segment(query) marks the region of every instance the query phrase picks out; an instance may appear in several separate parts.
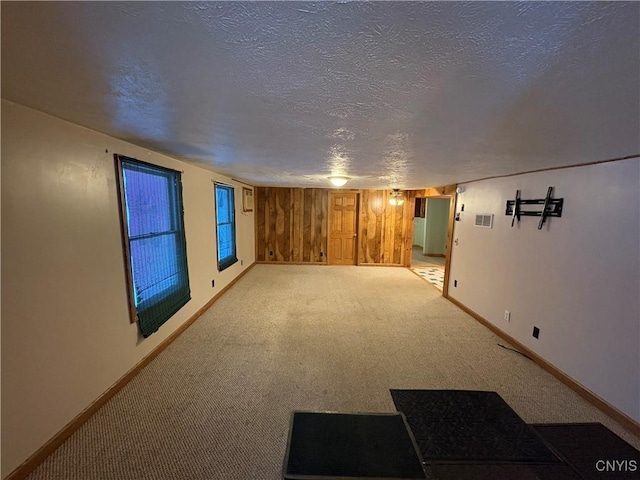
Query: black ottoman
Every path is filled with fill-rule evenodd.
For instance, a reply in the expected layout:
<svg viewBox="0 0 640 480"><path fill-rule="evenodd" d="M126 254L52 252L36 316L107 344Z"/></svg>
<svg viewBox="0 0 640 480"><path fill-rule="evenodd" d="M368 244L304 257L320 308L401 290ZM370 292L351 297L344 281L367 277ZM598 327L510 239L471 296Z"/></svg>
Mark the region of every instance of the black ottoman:
<svg viewBox="0 0 640 480"><path fill-rule="evenodd" d="M402 480L426 478L421 459L403 414L303 412L297 411L292 413L288 443L283 466L283 480L333 479L337 478L362 479L393 479Z"/></svg>

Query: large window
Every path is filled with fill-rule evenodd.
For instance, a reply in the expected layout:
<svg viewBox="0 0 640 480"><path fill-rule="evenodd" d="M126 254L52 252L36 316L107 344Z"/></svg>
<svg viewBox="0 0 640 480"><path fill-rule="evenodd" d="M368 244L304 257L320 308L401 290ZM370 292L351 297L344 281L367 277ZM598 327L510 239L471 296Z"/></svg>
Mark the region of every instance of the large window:
<svg viewBox="0 0 640 480"><path fill-rule="evenodd" d="M115 155L118 170L122 228L131 317L133 321L137 321L144 337L148 337L190 300L183 215L181 176L180 172L152 165L119 155Z"/></svg>
<svg viewBox="0 0 640 480"><path fill-rule="evenodd" d="M217 244L218 270L221 271L227 268L237 262L236 251L235 223L234 204L234 191L233 187L216 183L215 188L217 235Z"/></svg>

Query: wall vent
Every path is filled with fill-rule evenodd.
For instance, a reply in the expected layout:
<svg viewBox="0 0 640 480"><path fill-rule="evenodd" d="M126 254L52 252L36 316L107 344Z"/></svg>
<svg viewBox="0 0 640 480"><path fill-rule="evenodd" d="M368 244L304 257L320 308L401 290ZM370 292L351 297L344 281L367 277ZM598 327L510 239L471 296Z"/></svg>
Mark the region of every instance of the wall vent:
<svg viewBox="0 0 640 480"><path fill-rule="evenodd" d="M492 228L494 215L492 214L479 214L475 216L475 225L476 227L487 228Z"/></svg>

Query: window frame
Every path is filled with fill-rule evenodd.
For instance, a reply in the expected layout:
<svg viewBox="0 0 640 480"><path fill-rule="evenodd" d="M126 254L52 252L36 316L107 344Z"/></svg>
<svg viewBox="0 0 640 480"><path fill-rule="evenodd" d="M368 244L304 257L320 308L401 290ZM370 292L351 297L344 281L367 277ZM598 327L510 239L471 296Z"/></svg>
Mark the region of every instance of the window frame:
<svg viewBox="0 0 640 480"><path fill-rule="evenodd" d="M116 172L120 222L127 295L130 323L138 323L143 336L148 337L167 321L191 299L188 268L186 237L184 222L184 210L182 192L181 172L118 154L114 154ZM167 190L171 229L160 232L131 236L129 230L128 212L125 183L125 174L126 164L137 166L149 170L174 182L173 186L169 186ZM156 293L147 299L140 301L136 306L136 293L134 281L131 242L156 237L170 235L175 238L174 243L176 250L176 260L180 267L180 282L177 288ZM159 315L153 323L151 331L140 323L140 313L149 311L170 300L177 300L172 308L165 311L163 315Z"/></svg>
<svg viewBox="0 0 640 480"><path fill-rule="evenodd" d="M218 271L221 272L238 262L237 253L237 240L235 214L235 190L233 186L214 181L214 203L215 213L216 235L216 254ZM230 193L230 198L228 203L230 208L227 213L231 221L226 223L231 225L232 233L233 249L232 254L221 259L220 256L220 227L221 223L219 221L218 188L223 189Z"/></svg>

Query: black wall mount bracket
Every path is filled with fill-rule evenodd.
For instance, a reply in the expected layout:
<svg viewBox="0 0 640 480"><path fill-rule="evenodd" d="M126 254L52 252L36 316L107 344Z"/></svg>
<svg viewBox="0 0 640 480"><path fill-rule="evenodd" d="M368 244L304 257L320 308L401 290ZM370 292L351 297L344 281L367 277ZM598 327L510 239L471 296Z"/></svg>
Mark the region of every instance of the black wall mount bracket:
<svg viewBox="0 0 640 480"><path fill-rule="evenodd" d="M552 198L553 191L554 187L549 186L546 197L542 199L520 199L520 190L516 191L515 200L508 200L506 203L506 209L505 214L512 217L511 227L513 227L516 220L520 222L521 216L532 216L541 217L538 226L538 230L541 230L548 217L561 217L563 208L563 198ZM524 205L543 205L542 210L529 210L520 208Z"/></svg>

